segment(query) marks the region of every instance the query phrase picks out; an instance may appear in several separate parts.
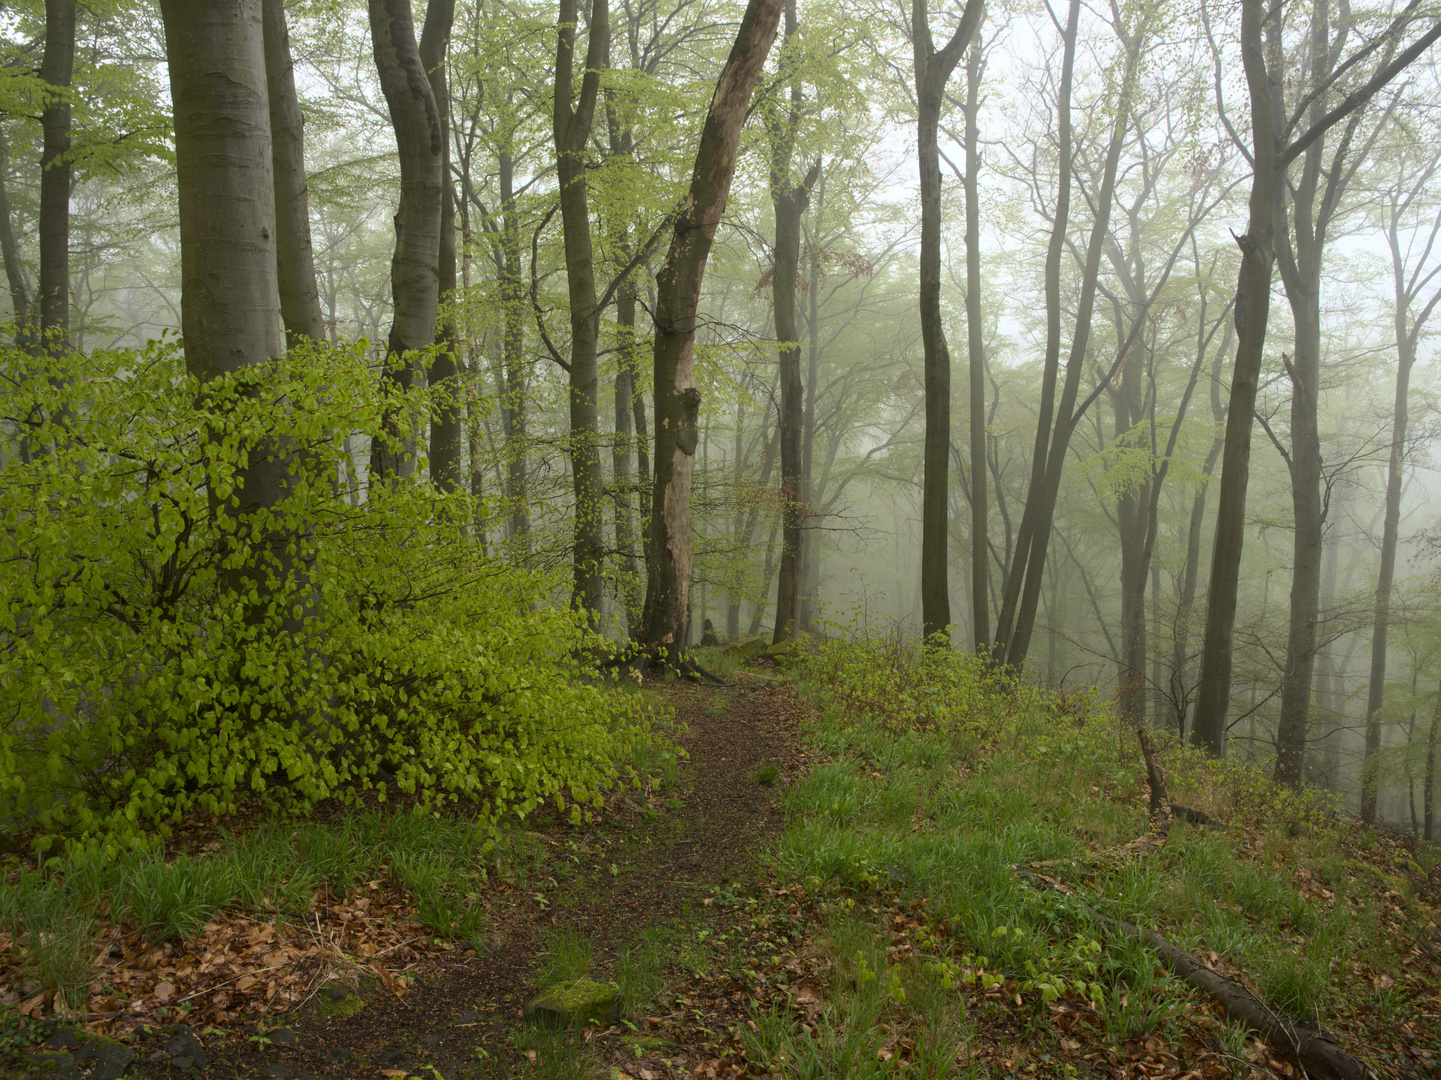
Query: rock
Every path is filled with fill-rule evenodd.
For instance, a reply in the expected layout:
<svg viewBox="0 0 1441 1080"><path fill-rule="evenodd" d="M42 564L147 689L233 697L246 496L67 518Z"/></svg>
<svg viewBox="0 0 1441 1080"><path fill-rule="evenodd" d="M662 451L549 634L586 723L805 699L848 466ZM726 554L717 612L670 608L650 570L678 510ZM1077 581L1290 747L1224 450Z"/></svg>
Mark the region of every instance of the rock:
<svg viewBox="0 0 1441 1080"><path fill-rule="evenodd" d="M74 1029L66 1027L57 1027L45 1041L42 1046L52 1050L67 1050L74 1049L80 1046L80 1040Z"/></svg>
<svg viewBox="0 0 1441 1080"><path fill-rule="evenodd" d="M282 1027L266 1033L265 1037L275 1046L296 1046L300 1041L300 1036L296 1034L294 1028Z"/></svg>
<svg viewBox="0 0 1441 1080"><path fill-rule="evenodd" d="M473 1025L479 1022L481 1015L479 1011L471 1010L460 1015L453 1023L457 1026L466 1026Z"/></svg>
<svg viewBox="0 0 1441 1080"><path fill-rule="evenodd" d="M81 1040L82 1044L72 1057L75 1062L95 1061L96 1065L90 1073L91 1080L121 1080L129 1066L136 1060L136 1054L132 1049L116 1041L103 1036L87 1033Z"/></svg>
<svg viewBox="0 0 1441 1080"><path fill-rule="evenodd" d="M329 1018L354 1016L364 1008L364 1001L355 989L342 983L333 982L324 985L317 994L315 998L316 1007L321 1015Z"/></svg>
<svg viewBox="0 0 1441 1080"><path fill-rule="evenodd" d="M608 1024L620 1015L623 1002L618 985L613 982L598 982L587 979L579 979L552 988L525 1006L524 1015L527 1022L540 1026L560 1028Z"/></svg>
<svg viewBox="0 0 1441 1080"><path fill-rule="evenodd" d="M743 660L751 660L765 655L770 646L769 640L764 637L755 637L726 649L727 653Z"/></svg>
<svg viewBox="0 0 1441 1080"><path fill-rule="evenodd" d="M424 1037L421 1041L422 1046L432 1050L436 1049L441 1044L441 1036L438 1034L431 1034Z"/></svg>
<svg viewBox="0 0 1441 1080"><path fill-rule="evenodd" d="M170 1064L175 1068L182 1070L193 1068L203 1070L208 1067L208 1058L201 1043L188 1026L181 1024L165 1029L168 1037L165 1047L166 1053L170 1055Z"/></svg>
<svg viewBox="0 0 1441 1080"><path fill-rule="evenodd" d="M36 1066L41 1076L53 1077L57 1080L82 1080L82 1074L69 1053L61 1052L47 1052L36 1055L30 1059Z"/></svg>
<svg viewBox="0 0 1441 1080"><path fill-rule="evenodd" d="M326 1051L326 1060L332 1064L344 1064L349 1062L353 1059L353 1055L345 1047L333 1047Z"/></svg>

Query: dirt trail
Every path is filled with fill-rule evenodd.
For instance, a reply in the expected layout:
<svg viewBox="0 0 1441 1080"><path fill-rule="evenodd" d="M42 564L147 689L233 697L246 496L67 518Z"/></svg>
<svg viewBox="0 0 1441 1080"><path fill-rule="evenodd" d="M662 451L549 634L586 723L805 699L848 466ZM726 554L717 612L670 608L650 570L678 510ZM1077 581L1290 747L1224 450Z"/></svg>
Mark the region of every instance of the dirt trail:
<svg viewBox="0 0 1441 1080"><path fill-rule="evenodd" d="M595 944L599 973L605 977L619 951L635 945L644 929L686 918L703 920L713 932L738 913L713 901L719 890L755 878L758 854L784 824L774 786L758 785L756 775L765 765L778 765L782 780L797 767L796 702L789 687L734 684L721 687L673 686L663 692L689 730L682 742L689 754L676 792L660 792L647 807L625 798L598 825L577 829L553 827L541 834L554 858L536 877L486 896L488 919L478 952L458 947L445 958L425 961L405 997L395 997L378 988L366 994L366 1007L355 1016L327 1018L304 1012L266 1043L245 1033L205 1036L209 1066L201 1075L214 1077L343 1078L438 1074L446 1080L507 1076L525 1057L511 1042L524 1004L535 992L532 978L547 933L571 928ZM680 1040L665 1055L677 1072L711 1052L693 1045L672 1025L663 1034ZM687 975L672 964L658 1013L679 999ZM146 1076L197 1076L159 1060L147 1064ZM151 1048L136 1046L142 1063ZM660 1076L659 1060L646 1070Z"/></svg>

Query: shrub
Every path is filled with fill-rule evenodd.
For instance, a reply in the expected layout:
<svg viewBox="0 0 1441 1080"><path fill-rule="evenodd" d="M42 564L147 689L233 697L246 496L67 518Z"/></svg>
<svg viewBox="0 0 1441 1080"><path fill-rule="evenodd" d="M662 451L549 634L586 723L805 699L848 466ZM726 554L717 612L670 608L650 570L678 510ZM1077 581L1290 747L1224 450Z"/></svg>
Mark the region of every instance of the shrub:
<svg viewBox="0 0 1441 1080"><path fill-rule="evenodd" d="M621 774L615 763L648 737L652 705L571 677L574 659L599 647L578 614L543 602L566 591L556 576L488 559L471 533L479 508L467 495L442 495L417 475L357 490L345 435L409 439L428 420L423 392L382 392L360 348L305 347L280 360L202 385L186 374L178 347L155 343L143 351L100 352L58 360L0 351L0 683L6 690L0 721L0 819L11 829L38 827L42 851L61 837L111 850L145 844L190 810L232 813L244 799L298 811L329 797L401 790L422 802L467 798L485 823L550 802L579 817Z"/></svg>

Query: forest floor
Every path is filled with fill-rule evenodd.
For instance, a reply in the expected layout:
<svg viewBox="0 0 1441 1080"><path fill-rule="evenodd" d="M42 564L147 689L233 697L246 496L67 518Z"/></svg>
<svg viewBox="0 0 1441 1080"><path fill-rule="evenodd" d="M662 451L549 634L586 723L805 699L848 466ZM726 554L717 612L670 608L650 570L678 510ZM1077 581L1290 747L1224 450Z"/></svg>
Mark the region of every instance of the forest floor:
<svg viewBox="0 0 1441 1080"><path fill-rule="evenodd" d="M312 1078L611 1080L790 1074L799 1040L833 1040L868 979L892 1008L865 1033L849 1075L927 1075L1153 1077L1180 1080L1298 1075L1256 1040L1236 1039L1199 997L1156 992L1179 1001L1152 1033L1121 1039L1072 995L1048 1006L1022 997L1012 980L979 983L927 1020L920 1013L924 988L910 982L915 1016L897 1025L895 1003L907 1001L904 986L884 965L920 956L940 929L895 867L861 892L829 894L782 871L771 856L786 827L783 793L817 763L831 759L802 738L807 705L764 663L734 673L726 686L669 685L650 690L674 707L685 758L637 792L611 799L591 825L534 820L476 899L485 914L468 942L448 941L425 932L402 889L382 875L342 897L320 896L302 920L231 907L192 940L156 948L135 932L113 929L107 984L115 994L91 999L88 1026L68 1023L35 994L17 1007L42 1023L48 1042L9 1057L27 1075L119 1080L123 1077ZM1439 1075L1431 1049L1441 1040L1441 1000L1434 974L1419 979L1414 970L1396 973L1402 1004L1365 1034L1371 1048L1405 1046L1383 1071L1396 1076ZM555 1031L526 1022L526 1007L545 987L581 978L616 982L625 1005L617 1018L576 1031ZM957 1018L964 1048L933 1072L924 1067L926 1037ZM201 829L183 838L198 854L223 841ZM0 1024L0 1074L14 1032ZM827 1076L852 1050L831 1045ZM1435 900L1435 873L1414 883ZM0 939L0 992L5 990L3 963L8 942Z"/></svg>

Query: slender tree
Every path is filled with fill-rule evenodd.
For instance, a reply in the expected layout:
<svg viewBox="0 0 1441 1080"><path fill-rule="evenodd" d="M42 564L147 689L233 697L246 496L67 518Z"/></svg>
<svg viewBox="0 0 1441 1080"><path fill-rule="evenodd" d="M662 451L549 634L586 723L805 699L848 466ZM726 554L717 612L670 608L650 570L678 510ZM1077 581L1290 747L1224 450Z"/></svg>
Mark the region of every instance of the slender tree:
<svg viewBox="0 0 1441 1080"><path fill-rule="evenodd" d="M671 247L657 275L654 311L655 447L650 529L647 539L647 587L641 639L648 647L676 652L683 640L692 562L690 511L692 460L697 445L700 396L694 385L694 342L701 285L709 252L730 190L740 134L756 79L775 39L783 0L749 0L706 116L688 194L675 218Z"/></svg>
<svg viewBox="0 0 1441 1080"><path fill-rule="evenodd" d="M920 183L921 237L919 260L919 302L924 356L925 416L921 573L922 624L925 637L946 631L951 623L949 589L948 471L950 447L950 360L944 330L940 299L941 267L941 180L938 132L946 84L976 32L984 13L984 0L968 0L948 42L937 52L930 28L927 0L912 0L910 31L917 110L917 139Z"/></svg>
<svg viewBox="0 0 1441 1080"><path fill-rule="evenodd" d="M289 345L306 339L325 340L326 331L321 309L311 238L308 187L304 154L303 119L297 99L289 37L283 0L263 0L264 38L276 212L276 245L280 308Z"/></svg>
<svg viewBox="0 0 1441 1080"><path fill-rule="evenodd" d="M1380 560L1374 606L1362 783L1361 818L1370 824L1376 817L1378 786L1375 763L1381 742L1380 710L1384 702L1391 596L1399 534L1400 511L1409 417L1409 383L1421 333L1441 298L1441 290L1433 285L1441 264L1430 257L1441 232L1441 211L1422 232L1411 212L1425 194L1441 162L1441 151L1433 146L1422 150L1419 163L1409 149L1401 155L1396 185L1384 195L1383 228L1391 258L1394 291L1393 326L1397 363ZM1432 839L1431 791L1436 735L1434 718L1428 745L1426 808L1426 839Z"/></svg>
<svg viewBox="0 0 1441 1080"><path fill-rule="evenodd" d="M384 381L403 390L422 383L425 375L419 357L435 341L440 284L439 271L446 133L417 43L410 0L369 0L370 28L375 62L397 143L401 179L399 204L395 218L396 245L390 269L394 317L387 340ZM415 447L402 445L398 418L391 418L387 438L377 439L371 453L371 477L410 475L415 466Z"/></svg>
<svg viewBox="0 0 1441 1080"><path fill-rule="evenodd" d="M1303 99L1290 121L1281 113L1281 45L1279 27L1268 33L1268 22L1276 16L1261 0L1242 0L1240 35L1242 58L1251 109L1252 146L1234 139L1253 167L1247 231L1236 239L1243 253L1234 310L1238 339L1224 441L1207 614L1192 743L1217 756L1223 753L1230 692L1234 627L1245 526L1245 510L1253 419L1269 312L1278 190L1288 166L1328 130L1364 104L1441 36L1441 21L1436 21L1388 64L1378 66L1371 78L1320 117L1311 118L1303 129L1297 126L1309 113L1310 101ZM1349 70L1410 25L1414 2L1392 22L1387 31L1335 66ZM1218 61L1215 87L1221 116L1226 118Z"/></svg>
<svg viewBox="0 0 1441 1080"><path fill-rule="evenodd" d="M70 203L73 172L71 157L71 85L75 58L76 0L46 0L46 37L39 75L48 88L42 117L43 143L41 166L39 229L40 253L39 296L41 334L46 347L60 352L69 347L70 291Z"/></svg>

